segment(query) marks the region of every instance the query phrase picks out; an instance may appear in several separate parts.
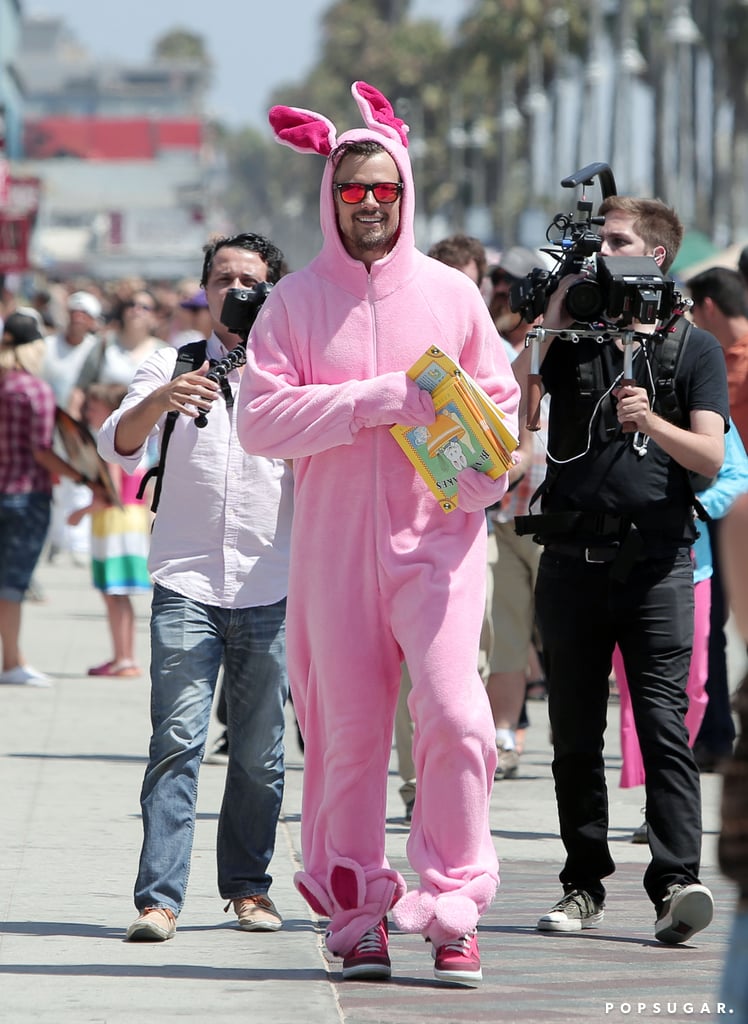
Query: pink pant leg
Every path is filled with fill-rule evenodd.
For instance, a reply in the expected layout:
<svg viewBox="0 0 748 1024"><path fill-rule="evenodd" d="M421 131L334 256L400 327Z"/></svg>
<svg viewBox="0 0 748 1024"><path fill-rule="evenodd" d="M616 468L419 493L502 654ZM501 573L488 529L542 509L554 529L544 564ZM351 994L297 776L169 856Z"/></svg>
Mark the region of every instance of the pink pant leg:
<svg viewBox="0 0 748 1024"><path fill-rule="evenodd" d="M409 705L414 723L413 751L417 782L417 794L407 849L409 862L419 876L419 886L396 904L393 915L399 929L421 933L438 946L473 929L493 898L498 882L498 864L489 826L489 805L496 762L495 730L486 692L477 669L478 647L484 611L485 539L478 536L458 574L440 573L432 566L424 566L423 576L410 578L398 590L393 605L393 620L413 679ZM427 589L430 597L428 603L419 598ZM443 559L449 564L448 551L442 551Z"/></svg>
<svg viewBox="0 0 748 1024"><path fill-rule="evenodd" d="M622 760L619 786L623 788L630 788L645 784L645 775L642 757L634 720L630 694L620 649L616 646L613 656L613 668L620 697L620 740Z"/></svg>
<svg viewBox="0 0 748 1024"><path fill-rule="evenodd" d="M338 955L345 955L369 928L380 920L406 888L401 876L389 867L385 854L385 826L388 766L391 750L394 713L399 688L401 656L380 606L377 586L350 587L351 572L340 573L346 586L334 586L307 567L302 586L290 588L287 621L287 657L293 697L305 743L302 815L302 852L304 867L294 878L298 888L316 912L331 919L326 938L329 950Z"/></svg>
<svg viewBox="0 0 748 1024"><path fill-rule="evenodd" d="M689 707L685 717L685 722L689 735L689 745L693 747L705 714L709 696L706 691L706 683L708 675L708 652L711 599L711 577L695 584L694 595L695 602L694 611L694 642L687 688L689 699Z"/></svg>
<svg viewBox="0 0 748 1024"><path fill-rule="evenodd" d="M476 668L485 600L486 529L483 517L475 517L466 531L464 520L454 520L455 531L440 518L434 528L419 535L396 534L395 553L388 547L391 531L342 531L333 552L309 554L291 582L287 620L289 674L305 743L302 842L304 870L296 875L296 884L314 910L331 918L326 941L330 951L343 956L395 903L393 915L402 930L419 931L438 943L471 930L494 896L499 871L488 822L488 807L496 760L494 728L486 695ZM420 879L420 887L406 899L403 878L389 867L385 854L387 775L403 654L413 678L414 751L419 793L407 853Z"/></svg>

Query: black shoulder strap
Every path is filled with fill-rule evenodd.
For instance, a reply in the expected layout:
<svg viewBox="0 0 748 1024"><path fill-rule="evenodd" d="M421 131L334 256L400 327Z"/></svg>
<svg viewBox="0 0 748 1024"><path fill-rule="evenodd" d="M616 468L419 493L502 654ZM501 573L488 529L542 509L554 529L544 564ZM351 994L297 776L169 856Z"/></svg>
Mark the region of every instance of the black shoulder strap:
<svg viewBox="0 0 748 1024"><path fill-rule="evenodd" d="M197 370L205 360L207 347L207 339L200 340L188 343L178 349L177 354L177 359L172 376L172 380L185 373Z"/></svg>
<svg viewBox="0 0 748 1024"><path fill-rule="evenodd" d="M137 498L142 499L147 485L150 480L155 478L155 484L151 511L156 514L159 503L168 446L179 413L171 410L166 416L161 443L158 464L150 469L143 477L137 493ZM206 359L207 342L205 339L189 343L179 348L177 354L177 358L172 376L172 380L183 374L197 370Z"/></svg>
<svg viewBox="0 0 748 1024"><path fill-rule="evenodd" d="M657 345L657 354L655 380L655 410L665 419L679 426L685 426L685 415L678 398L675 381L694 325L681 313L673 326L671 322L660 334L661 341ZM711 518L697 496L697 492L706 489L714 480L686 470L692 492L692 502L698 518L706 521Z"/></svg>
<svg viewBox="0 0 748 1024"><path fill-rule="evenodd" d="M683 425L684 415L679 402L675 384L677 374L693 325L685 316L679 315L673 327L669 325L659 334L660 340L655 349L656 355L656 365L654 385L655 390L654 403L656 411L665 419L678 425Z"/></svg>

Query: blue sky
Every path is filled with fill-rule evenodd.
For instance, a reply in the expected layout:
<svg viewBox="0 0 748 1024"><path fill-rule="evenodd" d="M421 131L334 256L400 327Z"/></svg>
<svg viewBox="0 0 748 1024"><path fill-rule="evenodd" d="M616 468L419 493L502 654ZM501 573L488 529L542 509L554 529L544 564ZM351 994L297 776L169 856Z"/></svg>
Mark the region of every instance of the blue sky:
<svg viewBox="0 0 748 1024"><path fill-rule="evenodd" d="M100 0L21 0L23 14L62 16L80 42L97 58L139 63L146 60L156 39L171 28L182 27L203 35L216 65L214 86L210 96L210 112L235 127L248 123L258 128L266 125L267 96L277 85L298 80L315 62L318 48L318 24L320 15L331 5L331 0L277 0L269 5L239 4L234 0L130 0L118 5L102 4ZM412 15L436 17L450 27L470 8L469 0L411 0Z"/></svg>

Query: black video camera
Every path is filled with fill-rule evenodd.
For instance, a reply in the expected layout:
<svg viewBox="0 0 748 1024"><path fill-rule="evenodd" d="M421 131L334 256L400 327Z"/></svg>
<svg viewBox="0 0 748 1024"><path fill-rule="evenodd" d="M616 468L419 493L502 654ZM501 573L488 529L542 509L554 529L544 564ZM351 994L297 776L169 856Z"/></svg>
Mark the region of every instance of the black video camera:
<svg viewBox="0 0 748 1024"><path fill-rule="evenodd" d="M621 326L629 325L635 320L643 324L651 324L670 317L675 307L676 297L674 282L665 278L653 257L606 257L598 255L595 260L595 270L584 279L572 284L567 291L564 302L567 311L578 323L590 323L600 321L615 321Z"/></svg>
<svg viewBox="0 0 748 1024"><path fill-rule="evenodd" d="M642 323L653 323L671 316L677 301L674 282L666 280L653 257L604 257L599 255L601 241L593 226L602 224L605 218L592 216L593 204L584 197L577 202L577 211L584 218L574 221L571 214L556 214L545 235L554 248L542 249L558 262L553 270L536 268L525 278L515 283L510 292L510 308L530 324L545 313L551 296L562 278L584 272L585 277L569 286L564 299L565 309L575 322L585 324L613 321L619 326L625 326L636 320ZM607 163L595 163L587 166L561 181L561 186L569 188L592 185L595 177L599 178L603 199L616 194L615 180ZM561 237L554 240L550 237L553 227L561 231Z"/></svg>
<svg viewBox="0 0 748 1024"><path fill-rule="evenodd" d="M272 284L265 282L260 282L251 289L233 288L227 290L220 315L221 323L231 331L246 340L260 310L272 288Z"/></svg>

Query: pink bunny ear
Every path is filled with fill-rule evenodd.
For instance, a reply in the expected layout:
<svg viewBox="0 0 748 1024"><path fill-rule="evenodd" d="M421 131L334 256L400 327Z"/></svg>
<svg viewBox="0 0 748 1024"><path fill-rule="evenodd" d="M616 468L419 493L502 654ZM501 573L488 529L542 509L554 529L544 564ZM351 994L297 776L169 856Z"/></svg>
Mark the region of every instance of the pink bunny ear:
<svg viewBox="0 0 748 1024"><path fill-rule="evenodd" d="M351 86L351 91L367 126L371 128L376 128L390 137L400 141L407 149L408 143L407 135L409 128L401 119L396 116L390 103L382 93L374 87L362 81L357 81Z"/></svg>
<svg viewBox="0 0 748 1024"><path fill-rule="evenodd" d="M315 152L328 157L336 143L337 133L334 124L322 115L305 109L278 105L271 108L268 116L269 122L278 141L299 152Z"/></svg>

